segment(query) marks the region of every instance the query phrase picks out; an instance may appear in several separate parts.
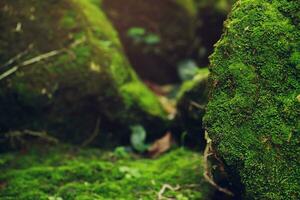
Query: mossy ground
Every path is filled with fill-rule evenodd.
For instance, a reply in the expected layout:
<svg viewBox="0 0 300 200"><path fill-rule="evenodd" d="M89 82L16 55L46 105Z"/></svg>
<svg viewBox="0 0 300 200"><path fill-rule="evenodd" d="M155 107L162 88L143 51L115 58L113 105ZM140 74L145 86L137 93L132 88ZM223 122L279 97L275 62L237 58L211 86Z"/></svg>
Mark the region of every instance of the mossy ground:
<svg viewBox="0 0 300 200"><path fill-rule="evenodd" d="M151 200L156 199L159 192L164 184L168 184L175 188L177 185L181 188L177 191L165 190L164 197L172 197L178 200L194 200L208 199L211 188L207 184L203 179L202 158L200 154L189 151L182 148L175 149L157 159L146 159L125 151L124 148L118 148L112 152L105 151L97 149L77 149L73 146L60 146L41 148L33 148L25 153L12 153L0 155L0 199L7 200L17 199L22 200L86 200L91 199L108 200L110 199L123 200L147 199Z"/></svg>
<svg viewBox="0 0 300 200"><path fill-rule="evenodd" d="M299 74L299 53L300 49L299 12L299 0L241 0L236 3L228 20L225 24L225 33L216 46L215 52L211 58L211 84L212 88L210 100L205 117L206 127L218 154L224 161L228 171L232 176L237 193L243 193L244 199L300 199L300 162L299 111L300 105L297 97L300 93Z"/></svg>

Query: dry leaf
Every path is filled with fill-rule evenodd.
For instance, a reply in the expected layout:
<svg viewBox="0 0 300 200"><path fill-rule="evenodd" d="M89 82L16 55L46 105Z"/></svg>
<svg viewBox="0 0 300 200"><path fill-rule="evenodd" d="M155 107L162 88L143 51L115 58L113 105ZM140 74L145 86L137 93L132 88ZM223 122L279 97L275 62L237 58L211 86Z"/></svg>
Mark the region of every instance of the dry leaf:
<svg viewBox="0 0 300 200"><path fill-rule="evenodd" d="M148 150L150 157L152 157L153 158L158 156L167 151L171 148L173 141L171 132L167 132L163 137L157 140L152 144Z"/></svg>
<svg viewBox="0 0 300 200"><path fill-rule="evenodd" d="M153 82L148 80L144 80L144 82L148 87L151 90L156 94L160 96L164 96L168 94L173 90L174 86L175 85L159 85Z"/></svg>
<svg viewBox="0 0 300 200"><path fill-rule="evenodd" d="M164 110L168 113L169 119L173 119L175 116L177 111L176 106L176 102L175 100L171 100L163 96L159 96L158 98Z"/></svg>

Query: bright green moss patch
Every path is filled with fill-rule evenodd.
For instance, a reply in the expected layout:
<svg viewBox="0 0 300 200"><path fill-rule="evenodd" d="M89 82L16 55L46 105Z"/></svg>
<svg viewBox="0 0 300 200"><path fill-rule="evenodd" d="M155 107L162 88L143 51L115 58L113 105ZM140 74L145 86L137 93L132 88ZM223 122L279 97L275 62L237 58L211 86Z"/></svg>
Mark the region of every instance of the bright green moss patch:
<svg viewBox="0 0 300 200"><path fill-rule="evenodd" d="M114 152L106 152L95 149L76 150L71 147L59 147L45 149L34 148L24 155L18 154L19 153L2 155L0 157L0 170L1 168L0 180L4 185L0 190L0 198L4 200L14 199L23 200L28 200L37 199L41 200L56 199L70 200L99 199L122 199L126 200L131 199L147 199L151 200L157 198L158 193L164 184L168 184L173 187L180 186L180 190L174 191L166 190L164 196L180 200L193 199L208 199L210 187L204 181L202 177L203 170L201 166L202 158L199 154L182 149L177 149L155 160L139 158L126 152L125 150L120 148Z"/></svg>
<svg viewBox="0 0 300 200"><path fill-rule="evenodd" d="M237 193L241 193L245 199L300 199L300 159L299 115L300 105L296 97L300 94L299 73L299 56L300 48L299 13L300 5L298 1L276 0L243 0L237 2L229 18L225 23L225 33L217 44L215 51L211 58L211 95L206 114L204 118L209 135L212 140L218 156L222 158L231 177Z"/></svg>
<svg viewBox="0 0 300 200"><path fill-rule="evenodd" d="M164 114L161 109L159 105L154 102L156 102L156 98L153 94L152 96L146 93L145 92L146 86L135 83L129 83L131 84L126 84L120 87L120 91L122 94L125 100L127 100L127 105L132 106L137 106L146 111L147 110L154 116L161 116Z"/></svg>

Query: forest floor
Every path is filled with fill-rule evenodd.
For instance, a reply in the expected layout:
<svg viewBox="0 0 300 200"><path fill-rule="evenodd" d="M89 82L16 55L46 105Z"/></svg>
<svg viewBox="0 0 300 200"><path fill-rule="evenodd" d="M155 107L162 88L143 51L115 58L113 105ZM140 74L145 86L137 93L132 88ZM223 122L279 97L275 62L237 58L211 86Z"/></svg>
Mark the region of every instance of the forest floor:
<svg viewBox="0 0 300 200"><path fill-rule="evenodd" d="M194 200L208 199L213 190L203 179L203 167L202 169L203 156L199 154L183 148L176 148L156 159L149 159L128 151L123 147L119 147L112 151L105 151L100 149L88 148L79 149L71 146L62 145L54 146L34 147L27 151L4 154L0 154L0 199L5 200L10 200L14 199L23 200L84 200L93 199L100 200L104 199L133 200L137 199L150 200L156 199L161 200L171 199L182 200Z"/></svg>

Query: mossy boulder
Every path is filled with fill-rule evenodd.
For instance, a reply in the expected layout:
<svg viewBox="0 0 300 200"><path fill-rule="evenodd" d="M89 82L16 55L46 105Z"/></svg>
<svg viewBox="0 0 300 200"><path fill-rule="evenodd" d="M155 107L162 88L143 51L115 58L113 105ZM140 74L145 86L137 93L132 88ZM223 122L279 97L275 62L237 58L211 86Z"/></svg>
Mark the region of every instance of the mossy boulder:
<svg viewBox="0 0 300 200"><path fill-rule="evenodd" d="M211 57L210 78L211 92L206 114L204 118L207 131L213 143L213 147L218 157L224 161L225 167L230 176L237 196L241 195L245 199L300 199L300 154L299 117L300 104L299 99L300 89L299 78L300 48L300 17L299 13L300 7L299 0L241 0L236 3L232 12L225 24L225 33L217 44L214 53Z"/></svg>
<svg viewBox="0 0 300 200"><path fill-rule="evenodd" d="M0 93L0 131L2 132L18 129L44 130L61 138L66 138L79 142L94 130L99 119L101 129L112 128L124 131L121 127L133 124L141 124L147 127L163 125L164 112L154 94L149 91L141 82L130 66L124 54L116 32L100 8L97 1L87 0L66 0L58 1L52 0L46 1L30 0L25 2L20 0L12 1L0 1L0 28L2 32L0 36L0 63L7 63L1 68ZM5 78L4 75L14 70L16 71Z"/></svg>
<svg viewBox="0 0 300 200"><path fill-rule="evenodd" d="M178 189L173 191L168 187L162 194L163 197L181 200L200 200L209 199L213 191L209 184L205 182L202 176L203 168L201 167L202 159L202 155L183 149L176 149L154 160L142 158L127 152L124 148L118 147L115 151L109 152L97 149L85 149L75 150L74 147L64 146L57 146L49 148L32 148L26 155L18 153L0 154L0 200L16 199L21 200L31 200L35 199L42 200L57 200L61 199L66 200L86 200L90 199L101 200L119 199L126 200L142 199L149 200L157 199L160 191L165 184Z"/></svg>

